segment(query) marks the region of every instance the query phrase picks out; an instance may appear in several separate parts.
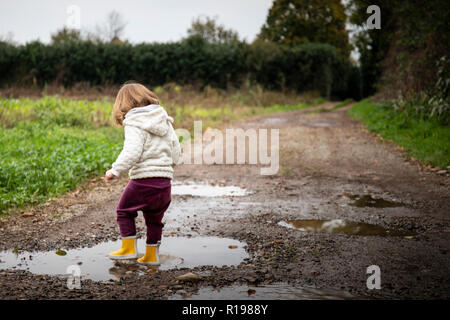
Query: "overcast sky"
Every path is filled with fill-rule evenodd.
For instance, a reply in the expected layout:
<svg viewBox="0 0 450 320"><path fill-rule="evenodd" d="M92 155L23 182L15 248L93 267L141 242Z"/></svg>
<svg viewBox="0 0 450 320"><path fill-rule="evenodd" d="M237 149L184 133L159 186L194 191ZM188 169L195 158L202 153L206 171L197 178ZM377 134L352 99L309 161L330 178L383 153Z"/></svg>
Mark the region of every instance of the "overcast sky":
<svg viewBox="0 0 450 320"><path fill-rule="evenodd" d="M14 42L23 43L38 39L43 42L49 42L51 33L61 28L73 19L73 14L66 12L71 5L76 5L80 10L81 30L93 30L96 24L104 22L108 13L113 10L120 12L128 23L125 29L123 37L133 43L144 42L159 42L176 41L186 36L186 32L194 18L203 15L217 18L219 23L238 32L241 38L252 42L265 21L268 11L271 6L272 0L159 0L37 0L16 0L10 1L0 0L0 36L5 37L8 33L12 33Z"/></svg>

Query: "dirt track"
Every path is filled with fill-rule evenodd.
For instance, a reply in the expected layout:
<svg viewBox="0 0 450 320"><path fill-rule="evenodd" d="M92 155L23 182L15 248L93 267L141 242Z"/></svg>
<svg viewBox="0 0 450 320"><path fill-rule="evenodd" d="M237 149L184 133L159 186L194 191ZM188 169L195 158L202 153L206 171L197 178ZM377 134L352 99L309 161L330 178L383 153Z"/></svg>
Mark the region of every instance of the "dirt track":
<svg viewBox="0 0 450 320"><path fill-rule="evenodd" d="M280 128L280 170L276 176L261 176L256 165L184 165L177 167L174 182L197 181L244 187L252 193L248 196L216 199L174 195L172 204L166 215L164 236L216 236L236 239L246 242L251 257L238 266L218 267L197 267L191 270L167 270L142 276L132 273L125 274L120 281L104 283L83 279L80 290L67 290L64 279L22 271L0 270L0 299L87 298L91 299L116 298L168 299L176 292L188 297L201 287L212 286L218 287L235 284L252 285L285 282L299 286L340 290L361 298L450 298L450 205L449 176L436 174L407 159L402 152L391 143L381 141L365 131L362 125L347 116L348 107L336 111L317 113L306 110L257 117L232 126L246 128ZM123 179L110 184L95 179L68 195L50 201L33 209L34 216L11 218L0 225L0 250L51 250L91 245L118 237L114 210L127 180ZM417 233L413 236L400 237L363 236L306 232L282 227L278 222L292 219L339 219L369 223L384 227ZM403 204L398 207L377 208L352 206L351 195L367 195ZM366 268L371 265L378 265L381 270L381 290L368 290ZM208 275L195 283L178 283L174 278L189 271L200 273L208 271ZM139 217L139 235L143 235L143 222ZM186 217L190 209L194 214Z"/></svg>

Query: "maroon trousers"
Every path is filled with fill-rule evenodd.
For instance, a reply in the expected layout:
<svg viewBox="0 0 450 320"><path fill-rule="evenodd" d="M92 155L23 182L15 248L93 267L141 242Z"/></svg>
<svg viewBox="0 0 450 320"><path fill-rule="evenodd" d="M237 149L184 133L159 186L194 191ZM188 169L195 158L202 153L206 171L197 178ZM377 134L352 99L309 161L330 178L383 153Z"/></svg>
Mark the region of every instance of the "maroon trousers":
<svg viewBox="0 0 450 320"><path fill-rule="evenodd" d="M145 221L147 229L147 235L146 244L155 244L161 240L162 230L165 225L161 222L165 212L171 203L171 180L167 178L145 178L143 179L134 179L130 180L122 195L117 208L117 220L122 238L136 235L135 219L137 216L137 211L142 211Z"/></svg>

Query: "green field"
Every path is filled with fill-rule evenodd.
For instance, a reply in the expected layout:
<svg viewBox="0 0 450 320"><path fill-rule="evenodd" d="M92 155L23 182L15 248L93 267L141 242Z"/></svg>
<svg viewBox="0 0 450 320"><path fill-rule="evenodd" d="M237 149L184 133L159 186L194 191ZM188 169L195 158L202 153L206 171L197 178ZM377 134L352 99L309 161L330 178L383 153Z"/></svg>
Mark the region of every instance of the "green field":
<svg viewBox="0 0 450 320"><path fill-rule="evenodd" d="M0 164L0 214L4 214L14 208L20 208L26 205L40 202L73 189L81 182L89 177L102 174L112 163L120 150L123 137L122 131L111 126L111 103L104 101L97 102L81 101L52 97L46 97L41 99L0 99Z"/></svg>
<svg viewBox="0 0 450 320"><path fill-rule="evenodd" d="M385 138L404 148L408 155L417 159L422 163L445 168L450 165L450 127L439 123L436 119L431 118L425 119L408 115L400 111L396 111L392 108L388 106L374 103L368 100L363 100L352 107L349 111L350 115L365 124L368 130L372 132L378 133Z"/></svg>
<svg viewBox="0 0 450 320"><path fill-rule="evenodd" d="M0 143L2 147L0 153L1 164L0 169L0 213L15 206L20 207L29 203L36 203L55 195L63 193L74 188L84 179L90 176L105 173L120 150L120 146L122 139L122 134L119 130L112 128L84 129L80 128L66 128L59 126L46 126L31 123L22 124L10 129L0 129Z"/></svg>

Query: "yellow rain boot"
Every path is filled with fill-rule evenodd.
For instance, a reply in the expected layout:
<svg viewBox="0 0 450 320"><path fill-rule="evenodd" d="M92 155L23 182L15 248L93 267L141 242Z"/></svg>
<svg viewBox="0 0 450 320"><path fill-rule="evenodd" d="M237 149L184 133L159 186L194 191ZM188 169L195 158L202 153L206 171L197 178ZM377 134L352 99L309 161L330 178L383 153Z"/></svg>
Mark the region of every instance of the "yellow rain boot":
<svg viewBox="0 0 450 320"><path fill-rule="evenodd" d="M109 254L110 259L131 259L136 258L138 257L137 246L137 241L136 236L129 236L131 237L126 237L122 238L122 247L118 250Z"/></svg>
<svg viewBox="0 0 450 320"><path fill-rule="evenodd" d="M160 265L159 252L160 241L159 240L157 244L147 244L146 246L146 250L145 255L141 258L137 259L137 262L142 264L149 265L158 266Z"/></svg>

